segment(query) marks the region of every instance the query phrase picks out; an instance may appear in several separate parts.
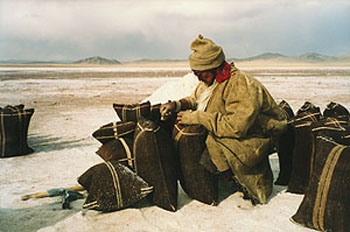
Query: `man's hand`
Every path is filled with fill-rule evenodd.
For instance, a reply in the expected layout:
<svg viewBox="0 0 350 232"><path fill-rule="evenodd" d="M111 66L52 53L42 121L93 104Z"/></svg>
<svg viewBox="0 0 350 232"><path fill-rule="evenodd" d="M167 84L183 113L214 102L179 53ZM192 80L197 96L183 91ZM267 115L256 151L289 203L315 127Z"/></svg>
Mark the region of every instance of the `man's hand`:
<svg viewBox="0 0 350 232"><path fill-rule="evenodd" d="M176 103L173 101L174 102L169 102L165 103L160 106L161 120L165 120L174 112L175 112L176 107Z"/></svg>
<svg viewBox="0 0 350 232"><path fill-rule="evenodd" d="M189 118L192 114L193 116L193 111L191 110L187 110L185 111L181 111L177 113L177 122L181 124L187 124L189 125L194 123L191 123L191 119L189 122ZM185 115L186 115L186 121L183 120ZM195 112L199 113L196 111L195 111Z"/></svg>
<svg viewBox="0 0 350 232"><path fill-rule="evenodd" d="M181 112L178 112L177 116L177 120L180 124L181 123L182 117L185 113L187 111L180 111Z"/></svg>

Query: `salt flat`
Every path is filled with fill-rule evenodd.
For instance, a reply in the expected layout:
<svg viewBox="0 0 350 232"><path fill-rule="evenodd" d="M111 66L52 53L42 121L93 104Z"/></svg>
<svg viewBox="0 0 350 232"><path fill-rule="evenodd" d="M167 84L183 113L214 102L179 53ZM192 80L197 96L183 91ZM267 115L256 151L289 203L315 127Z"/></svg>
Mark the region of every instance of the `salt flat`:
<svg viewBox="0 0 350 232"><path fill-rule="evenodd" d="M302 200L302 196L285 192L286 187L276 186L268 204L253 207L249 202L242 199L238 193L234 193L230 182L221 181L220 202L218 206L209 206L191 199L180 190L178 211L174 213L168 212L146 203L120 211L104 214L93 211L81 211L83 200L73 202L73 210L61 210L60 197L21 201L20 197L25 194L61 187L76 185L76 178L93 165L103 161L95 152L100 144L92 138L91 134L102 125L118 120L112 107L112 103L136 103L148 98L155 103L167 100L164 91L172 98L180 97L187 94L195 81L188 76L188 81L183 78L190 70L182 68L166 69L119 69L107 70L103 69L95 70L81 68L77 70L52 70L42 69L28 70L0 67L0 106L11 104L24 104L29 108L36 109L29 128L28 143L36 152L26 156L0 159L0 231L158 231L302 231L313 231L293 224L288 219L294 214ZM262 82L278 102L284 98L295 111L306 101L310 101L322 109L331 101L337 102L350 109L350 69L345 67L275 67L271 68L257 67L245 67L241 69L250 73ZM269 157L276 179L278 172L278 161L275 153Z"/></svg>

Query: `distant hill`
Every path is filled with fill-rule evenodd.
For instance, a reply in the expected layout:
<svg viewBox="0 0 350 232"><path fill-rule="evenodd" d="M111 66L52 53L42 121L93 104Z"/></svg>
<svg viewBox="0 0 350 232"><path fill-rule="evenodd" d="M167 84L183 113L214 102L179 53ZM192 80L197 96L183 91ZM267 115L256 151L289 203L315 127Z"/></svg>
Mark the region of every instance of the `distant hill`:
<svg viewBox="0 0 350 232"><path fill-rule="evenodd" d="M101 57L97 56L93 56L95 57L91 57L73 62L76 64L91 64L106 65L110 65L119 64L121 63L117 60L113 59L108 59Z"/></svg>
<svg viewBox="0 0 350 232"><path fill-rule="evenodd" d="M327 56L316 53L306 53L304 54L303 54L298 57L300 59L298 60L309 62L320 62L331 61L335 61L336 59L336 57Z"/></svg>
<svg viewBox="0 0 350 232"><path fill-rule="evenodd" d="M350 62L350 55L343 55L341 56L336 56L335 59L339 61L346 62Z"/></svg>
<svg viewBox="0 0 350 232"><path fill-rule="evenodd" d="M245 58L237 59L239 58L233 58L229 60L236 61L255 61L264 60L284 62L299 62L314 63L331 62L342 63L340 62L346 63L350 62L350 55L334 56L328 56L317 53L305 53L299 56L287 56L277 53L263 53L263 54L256 56Z"/></svg>
<svg viewBox="0 0 350 232"><path fill-rule="evenodd" d="M256 56L245 58L239 59L235 59L233 60L242 61L248 61L261 60L274 59L283 57L287 57L278 53L264 53Z"/></svg>
<svg viewBox="0 0 350 232"><path fill-rule="evenodd" d="M330 56L324 55L317 53L306 53L294 58L296 59L303 62L317 63L324 62L350 62L350 55L336 56Z"/></svg>
<svg viewBox="0 0 350 232"><path fill-rule="evenodd" d="M324 55L317 53L305 53L298 56L287 56L277 53L264 53L259 55L246 58L228 58L228 61L244 62L245 61L251 62L256 61L272 62L301 63L343 63L347 64L350 63L350 54L338 56L330 56ZM107 59L99 56L96 56L76 61L65 60L63 61L50 60L46 61L36 60L10 59L0 60L0 64L64 64L81 64L104 65L109 65L122 64L118 60L112 59ZM172 63L176 63L187 62L189 61L186 59L141 59L127 62L125 63L165 63L167 62Z"/></svg>

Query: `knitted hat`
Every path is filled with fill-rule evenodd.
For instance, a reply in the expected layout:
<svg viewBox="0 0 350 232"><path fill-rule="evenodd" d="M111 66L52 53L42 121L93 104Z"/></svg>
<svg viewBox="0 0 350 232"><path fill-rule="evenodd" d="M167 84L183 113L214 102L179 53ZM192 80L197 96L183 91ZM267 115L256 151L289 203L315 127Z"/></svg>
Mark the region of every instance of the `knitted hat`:
<svg viewBox="0 0 350 232"><path fill-rule="evenodd" d="M207 70L208 70L219 67L225 59L225 56L223 52L221 47L215 44L212 40L205 38L204 39L202 35L199 35L197 39L196 39L192 42L190 47L193 52L189 57L189 61L190 67L191 69L200 71Z"/></svg>

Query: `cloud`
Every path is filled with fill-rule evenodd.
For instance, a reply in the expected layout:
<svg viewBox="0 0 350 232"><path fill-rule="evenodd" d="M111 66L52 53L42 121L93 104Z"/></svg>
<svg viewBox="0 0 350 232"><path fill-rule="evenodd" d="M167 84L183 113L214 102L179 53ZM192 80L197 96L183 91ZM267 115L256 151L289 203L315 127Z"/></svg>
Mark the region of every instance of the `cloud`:
<svg viewBox="0 0 350 232"><path fill-rule="evenodd" d="M265 1L250 0L246 1L235 0L203 1L168 0L164 1L156 0L141 1L131 0L125 1L59 0L0 0L0 49L7 52L1 52L0 58L20 56L46 58L58 57L75 58L85 56L89 54L117 58L124 60L143 58L186 58L190 52L189 47L190 43L200 32L223 46L229 57L246 57L268 51L279 52L292 55L311 49L332 54L345 53L350 53L350 15L350 5L348 1L315 0L275 1L271 0ZM23 53L15 52L14 46L23 48ZM25 46L31 44L32 48ZM323 28L324 23L328 28ZM333 44L334 38L337 44Z"/></svg>

